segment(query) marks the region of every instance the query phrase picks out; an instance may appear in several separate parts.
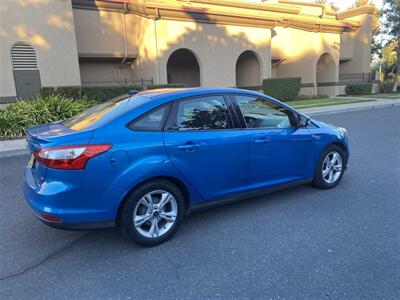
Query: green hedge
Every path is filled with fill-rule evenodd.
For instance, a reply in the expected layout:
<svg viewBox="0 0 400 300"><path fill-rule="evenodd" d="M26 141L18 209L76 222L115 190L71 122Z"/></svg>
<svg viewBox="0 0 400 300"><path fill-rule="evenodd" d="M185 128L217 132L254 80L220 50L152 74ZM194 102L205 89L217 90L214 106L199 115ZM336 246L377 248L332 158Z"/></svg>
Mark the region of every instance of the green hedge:
<svg viewBox="0 0 400 300"><path fill-rule="evenodd" d="M372 93L372 84L367 84L367 83L365 84L350 84L346 86L345 90L347 95L368 95Z"/></svg>
<svg viewBox="0 0 400 300"><path fill-rule="evenodd" d="M282 101L290 101L297 100L299 95L301 84L301 77L294 77L292 78L272 78L263 80L263 88L264 94L275 98Z"/></svg>
<svg viewBox="0 0 400 300"><path fill-rule="evenodd" d="M21 137L25 135L25 129L40 124L44 124L61 120L67 119L92 106L98 104L98 101L90 100L85 98L77 100L64 97L57 95L50 95L45 97L41 96L37 96L31 100L20 100L5 107L0 109L0 139L7 139Z"/></svg>
<svg viewBox="0 0 400 300"><path fill-rule="evenodd" d="M78 100L82 98L93 99L103 102L116 97L127 93L127 90L138 90L162 88L172 88L183 87L182 85L170 84L165 84L163 85L150 85L146 86L138 85L127 85L125 88L121 86L78 86L56 87L42 87L39 91L39 96L46 97L50 95L57 95L68 98Z"/></svg>
<svg viewBox="0 0 400 300"><path fill-rule="evenodd" d="M300 95L298 98L298 100L313 100L329 98L329 96L325 94L322 94L318 95Z"/></svg>
<svg viewBox="0 0 400 300"><path fill-rule="evenodd" d="M386 81L384 82L382 82L379 84L380 88L380 92L383 93L391 93L393 92L394 82Z"/></svg>

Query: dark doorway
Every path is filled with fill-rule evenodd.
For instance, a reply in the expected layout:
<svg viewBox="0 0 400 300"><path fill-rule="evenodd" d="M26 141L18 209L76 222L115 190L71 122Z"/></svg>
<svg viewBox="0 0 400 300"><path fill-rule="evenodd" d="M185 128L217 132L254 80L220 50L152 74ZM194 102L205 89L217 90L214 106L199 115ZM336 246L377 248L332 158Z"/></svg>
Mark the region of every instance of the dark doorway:
<svg viewBox="0 0 400 300"><path fill-rule="evenodd" d="M193 87L200 86L200 69L199 64L196 57L193 52L187 49L179 49L172 53L168 60L167 65L167 72L168 84L182 84L186 86Z"/></svg>
<svg viewBox="0 0 400 300"><path fill-rule="evenodd" d="M261 85L261 70L260 63L258 59L256 54L252 51L244 51L239 57L236 64L236 87L250 87L257 86Z"/></svg>

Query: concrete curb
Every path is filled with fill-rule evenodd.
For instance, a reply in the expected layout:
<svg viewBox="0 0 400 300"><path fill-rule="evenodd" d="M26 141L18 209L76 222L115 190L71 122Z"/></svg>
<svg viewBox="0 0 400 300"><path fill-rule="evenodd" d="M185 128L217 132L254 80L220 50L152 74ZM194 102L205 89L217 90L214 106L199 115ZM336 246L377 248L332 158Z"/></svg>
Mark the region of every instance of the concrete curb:
<svg viewBox="0 0 400 300"><path fill-rule="evenodd" d="M0 151L0 158L4 158L16 156L25 155L29 154L28 150L26 149L13 149L15 150Z"/></svg>
<svg viewBox="0 0 400 300"><path fill-rule="evenodd" d="M28 149L27 151L26 146L25 139L15 139L17 140L12 140L0 141L0 158L28 154Z"/></svg>
<svg viewBox="0 0 400 300"><path fill-rule="evenodd" d="M366 101L365 103L358 103L363 105L350 104L346 104L335 106L315 107L317 108L300 109L299 111L307 115L311 116L326 115L358 111L385 108L397 106L400 106L400 100L396 100L388 103L376 103L379 101L372 103L367 103L370 105L366 105ZM4 158L23 155L27 155L29 153L25 145L25 139L18 139L20 140L0 141L0 158Z"/></svg>
<svg viewBox="0 0 400 300"><path fill-rule="evenodd" d="M320 111L313 111L312 108L308 109L300 109L301 112L305 114L310 116L327 115L339 113L353 112L355 111L370 110L384 108L392 107L396 106L400 106L400 100L398 103L378 104L366 106L359 107L355 107L339 108L330 110ZM329 106L327 107L322 107L325 108L329 108Z"/></svg>

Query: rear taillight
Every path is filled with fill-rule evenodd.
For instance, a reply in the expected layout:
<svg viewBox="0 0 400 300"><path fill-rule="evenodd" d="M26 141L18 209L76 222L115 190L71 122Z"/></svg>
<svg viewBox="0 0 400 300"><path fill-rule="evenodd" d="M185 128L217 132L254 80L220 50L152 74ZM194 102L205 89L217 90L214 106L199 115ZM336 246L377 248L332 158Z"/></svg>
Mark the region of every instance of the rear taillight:
<svg viewBox="0 0 400 300"><path fill-rule="evenodd" d="M37 150L34 154L35 157L38 162L49 168L69 170L80 170L85 168L86 164L89 159L98 155L105 152L111 148L111 145L80 145L78 146L67 146L47 148Z"/></svg>
<svg viewBox="0 0 400 300"><path fill-rule="evenodd" d="M62 220L54 216L49 215L45 214L40 214L43 220L50 222L57 223L61 223L62 221Z"/></svg>

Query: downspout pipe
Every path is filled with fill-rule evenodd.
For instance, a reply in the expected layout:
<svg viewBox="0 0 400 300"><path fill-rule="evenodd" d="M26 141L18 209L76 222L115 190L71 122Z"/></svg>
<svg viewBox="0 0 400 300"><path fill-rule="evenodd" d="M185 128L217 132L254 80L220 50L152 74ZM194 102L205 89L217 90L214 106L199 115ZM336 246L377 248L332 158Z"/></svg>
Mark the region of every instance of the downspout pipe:
<svg viewBox="0 0 400 300"><path fill-rule="evenodd" d="M122 68L128 57L127 48L127 35L126 16L127 12L128 14L127 3L124 3L123 22L123 30L124 48L124 55L120 63L119 73ZM120 73L119 75L119 81L120 79Z"/></svg>
<svg viewBox="0 0 400 300"><path fill-rule="evenodd" d="M317 75L317 68L318 60L317 63L314 68L313 81L314 91L314 95L317 95L318 94L318 90Z"/></svg>
<svg viewBox="0 0 400 300"><path fill-rule="evenodd" d="M159 84L160 84L160 80L159 63L159 55L157 31L157 20L160 19L159 9L157 8L156 7L155 15L153 20L154 24L154 33L155 43L156 61L156 83Z"/></svg>

